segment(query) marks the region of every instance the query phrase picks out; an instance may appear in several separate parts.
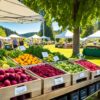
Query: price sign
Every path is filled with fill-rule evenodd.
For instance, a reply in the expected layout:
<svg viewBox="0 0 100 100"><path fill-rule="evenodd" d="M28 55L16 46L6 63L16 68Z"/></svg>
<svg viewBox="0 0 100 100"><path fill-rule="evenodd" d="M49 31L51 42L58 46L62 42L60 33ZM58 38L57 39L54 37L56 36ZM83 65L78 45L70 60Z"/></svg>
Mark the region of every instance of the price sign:
<svg viewBox="0 0 100 100"><path fill-rule="evenodd" d="M19 48L22 52L23 51L27 49L23 46L19 46Z"/></svg>
<svg viewBox="0 0 100 100"><path fill-rule="evenodd" d="M97 70L97 75L99 75L100 74L100 70Z"/></svg>
<svg viewBox="0 0 100 100"><path fill-rule="evenodd" d="M59 57L57 56L55 56L53 57L54 61L58 61L59 59Z"/></svg>
<svg viewBox="0 0 100 100"><path fill-rule="evenodd" d="M60 78L55 78L54 81L54 85L58 85L64 83L64 81L63 77L58 77Z"/></svg>
<svg viewBox="0 0 100 100"><path fill-rule="evenodd" d="M46 52L42 52L42 56L44 57L48 57L48 53Z"/></svg>
<svg viewBox="0 0 100 100"><path fill-rule="evenodd" d="M15 90L15 95L18 95L23 93L27 91L27 87L26 86L22 86L20 87L16 87Z"/></svg>
<svg viewBox="0 0 100 100"><path fill-rule="evenodd" d="M85 74L84 73L80 73L80 78L86 77L85 76Z"/></svg>

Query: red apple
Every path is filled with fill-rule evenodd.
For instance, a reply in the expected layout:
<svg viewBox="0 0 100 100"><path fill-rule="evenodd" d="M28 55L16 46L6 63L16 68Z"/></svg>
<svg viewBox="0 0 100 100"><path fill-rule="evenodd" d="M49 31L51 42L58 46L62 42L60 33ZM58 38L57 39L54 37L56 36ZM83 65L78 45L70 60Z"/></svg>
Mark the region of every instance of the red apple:
<svg viewBox="0 0 100 100"><path fill-rule="evenodd" d="M4 75L0 75L0 81L3 81L4 79Z"/></svg>
<svg viewBox="0 0 100 100"><path fill-rule="evenodd" d="M17 84L17 81L16 80L12 80L11 83L13 85Z"/></svg>
<svg viewBox="0 0 100 100"><path fill-rule="evenodd" d="M11 83L8 79L4 81L4 85L6 86L10 86L11 84Z"/></svg>
<svg viewBox="0 0 100 100"><path fill-rule="evenodd" d="M5 71L1 69L0 70L0 75L4 75L5 73Z"/></svg>
<svg viewBox="0 0 100 100"><path fill-rule="evenodd" d="M10 73L15 73L15 70L12 68L11 68L7 71Z"/></svg>

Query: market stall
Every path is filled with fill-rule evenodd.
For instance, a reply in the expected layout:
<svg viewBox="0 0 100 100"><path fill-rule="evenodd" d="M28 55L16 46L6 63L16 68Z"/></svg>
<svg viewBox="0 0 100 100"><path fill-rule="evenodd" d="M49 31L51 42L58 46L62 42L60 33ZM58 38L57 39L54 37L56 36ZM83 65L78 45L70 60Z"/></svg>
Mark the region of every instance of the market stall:
<svg viewBox="0 0 100 100"><path fill-rule="evenodd" d="M0 100L12 100L16 99L19 100L24 100L26 95L26 99L27 97L31 97L32 98L36 96L41 95L41 79L33 75L33 76L27 72L27 71L22 68L16 67L17 66L16 63L13 63L13 59L12 61L5 53L7 51L1 49L0 53L0 57L1 61L0 62ZM20 23L37 21L43 21L43 20L42 16L34 12L29 9L24 5L18 1L16 0L0 0L0 22L15 22ZM19 36L12 35L15 36L12 38L19 38ZM10 68L11 66L16 68ZM19 54L19 50L17 53ZM4 55L1 54L5 54L5 58ZM12 55L14 55L13 52ZM32 88L35 87L34 89ZM25 96L23 95L26 94ZM10 50L9 52L11 52ZM19 74L20 72L20 76ZM9 91L10 89L10 93Z"/></svg>
<svg viewBox="0 0 100 100"><path fill-rule="evenodd" d="M0 99L2 100L6 100L8 97L9 99L11 98L19 100L18 98L24 97L22 98L25 98L20 100L23 100L27 99L34 100L48 100L53 99L60 100L57 98L65 98L63 97L69 98L71 98L67 100L73 100L74 96L76 97L79 99L76 100L82 100L80 98L85 98L92 93L93 93L99 89L99 87L93 91L91 90L92 84L95 84L95 86L99 86L97 83L99 83L100 79L100 66L98 66L86 60L77 60L79 59L74 60L70 60L63 55L62 55L59 53L53 53L51 52L47 49L45 49L41 46L32 46L23 51L15 49L17 50L14 50L10 51L3 49L4 50L0 50L1 55L0 62L2 70L1 68L0 71L0 82L3 84L0 84L0 90L2 95L5 94L8 96L1 96ZM90 88L90 91L88 91L88 94L80 96L81 95L81 91L85 91L83 88L87 89ZM22 89L27 88L27 90L20 90L20 92L17 92L19 88L17 87L21 87ZM12 89L11 93L10 95L7 91L8 89ZM7 77L5 81L3 77L3 76ZM33 77L37 77L31 79L30 75ZM11 76L11 78L9 77L7 73ZM30 77L28 81L28 79L27 77ZM26 95L32 95L30 96L26 97L28 96ZM21 84L19 82L20 80ZM16 92L13 91L16 90ZM20 76L17 75L19 74ZM13 76L16 75L18 76ZM17 80L20 79L19 81ZM25 87L22 86L24 85ZM33 83L33 87L32 85ZM33 88L34 86L34 90Z"/></svg>
<svg viewBox="0 0 100 100"><path fill-rule="evenodd" d="M71 31L67 30L65 31L60 34L55 36L55 46L58 47L68 48L72 48L72 43L73 33ZM67 41L67 42L64 40L63 41L63 43L62 43L58 41L57 40L57 39L68 39L66 40L70 39L69 40L71 39L71 42ZM56 41L57 41L57 42L56 43Z"/></svg>
<svg viewBox="0 0 100 100"><path fill-rule="evenodd" d="M0 100L82 100L86 98L88 96L92 94L100 89L100 66L98 66L86 60L80 59L71 60L67 58L63 55L57 52L54 52L54 53L47 49L43 48L43 46L36 45L34 46L30 46L30 47L23 50L18 49L10 50L0 49ZM30 22L38 19L41 20L41 16L29 10L22 4L16 0L1 0L0 3L1 10L0 11L0 20L7 22ZM35 35L31 38L41 39L42 38L36 35ZM67 38L72 38L72 34L71 32L71 36L63 35ZM13 8L19 8L14 11L13 12ZM17 39L20 36L16 36ZM6 9L9 8L8 10ZM35 14L36 16L33 15Z"/></svg>
<svg viewBox="0 0 100 100"><path fill-rule="evenodd" d="M91 35L87 37L87 41L88 39L99 38L100 40L100 31L98 31L96 32Z"/></svg>
<svg viewBox="0 0 100 100"><path fill-rule="evenodd" d="M36 34L31 37L30 36L31 40L32 38L33 44L40 44L42 39L41 38L41 37Z"/></svg>
<svg viewBox="0 0 100 100"><path fill-rule="evenodd" d="M87 56L100 57L100 31L98 31L93 34L85 38L85 40L83 42L84 45L83 54ZM92 45L87 42L91 41ZM87 46L86 47L86 45L87 45Z"/></svg>
<svg viewBox="0 0 100 100"><path fill-rule="evenodd" d="M9 38L21 38L21 37L15 34L11 34L10 36L9 34Z"/></svg>
<svg viewBox="0 0 100 100"><path fill-rule="evenodd" d="M45 39L46 40L50 40L50 38L45 36L40 37L44 40Z"/></svg>
<svg viewBox="0 0 100 100"><path fill-rule="evenodd" d="M84 38L83 41L84 46L100 46L100 31L98 31Z"/></svg>

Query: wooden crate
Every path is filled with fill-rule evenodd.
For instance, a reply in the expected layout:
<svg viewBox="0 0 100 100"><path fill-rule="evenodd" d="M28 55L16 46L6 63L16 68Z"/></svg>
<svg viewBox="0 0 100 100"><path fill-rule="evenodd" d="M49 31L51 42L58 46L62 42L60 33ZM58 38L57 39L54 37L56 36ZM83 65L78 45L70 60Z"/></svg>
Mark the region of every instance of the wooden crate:
<svg viewBox="0 0 100 100"><path fill-rule="evenodd" d="M76 73L71 73L64 71L65 72L70 74L71 76L71 83L72 85L85 81L89 80L90 76L90 72L86 70ZM68 60L69 63L74 64L75 64L73 60L72 61ZM67 60L63 61L66 62L66 61ZM53 63L52 62L52 64L53 64ZM81 67L81 66L80 65L80 67Z"/></svg>
<svg viewBox="0 0 100 100"><path fill-rule="evenodd" d="M29 70L28 71L31 75L35 75L40 78L42 79L42 93L46 93L51 92L54 90L61 89L59 88L67 87L71 85L71 75L68 73L67 73L60 75L55 76L46 78L41 77ZM27 69L30 67L31 67L33 66L28 66ZM57 68L56 67L56 69L57 69ZM59 70L59 69L58 68L58 70Z"/></svg>
<svg viewBox="0 0 100 100"><path fill-rule="evenodd" d="M0 100L10 100L10 98L16 97L24 94L31 93L31 97L33 97L41 95L42 84L41 83L41 79L38 79L31 81L18 84L6 87L2 88L0 88Z"/></svg>
<svg viewBox="0 0 100 100"><path fill-rule="evenodd" d="M94 79L92 80L100 78L100 70L91 71L82 65L77 63L74 61L72 62L75 64L77 64L84 68L90 72L90 79ZM77 60L76 59L76 61L77 61ZM88 60L88 62L89 62L89 61Z"/></svg>
<svg viewBox="0 0 100 100"><path fill-rule="evenodd" d="M90 76L90 72L86 70L84 71L72 74L72 85L85 81L89 80Z"/></svg>
<svg viewBox="0 0 100 100"><path fill-rule="evenodd" d="M60 89L58 88L66 87L71 85L71 79L70 74L63 74L65 75L61 75L48 78L44 78L43 81L43 93L51 92L53 90ZM60 80L63 80L63 83L57 82L59 83L55 82Z"/></svg>

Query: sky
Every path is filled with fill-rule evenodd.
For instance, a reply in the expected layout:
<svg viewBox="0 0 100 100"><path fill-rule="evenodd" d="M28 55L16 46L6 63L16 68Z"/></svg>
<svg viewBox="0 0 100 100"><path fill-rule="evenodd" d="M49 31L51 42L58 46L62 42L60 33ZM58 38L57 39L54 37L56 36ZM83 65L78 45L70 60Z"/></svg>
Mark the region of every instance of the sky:
<svg viewBox="0 0 100 100"><path fill-rule="evenodd" d="M28 23L21 24L19 23L12 23L0 22L0 26L2 26L10 29L17 32L19 34L21 34L31 32L39 32L40 31L41 23L42 22ZM59 27L57 22L53 22L53 24L52 22L53 30L57 30L61 28Z"/></svg>

